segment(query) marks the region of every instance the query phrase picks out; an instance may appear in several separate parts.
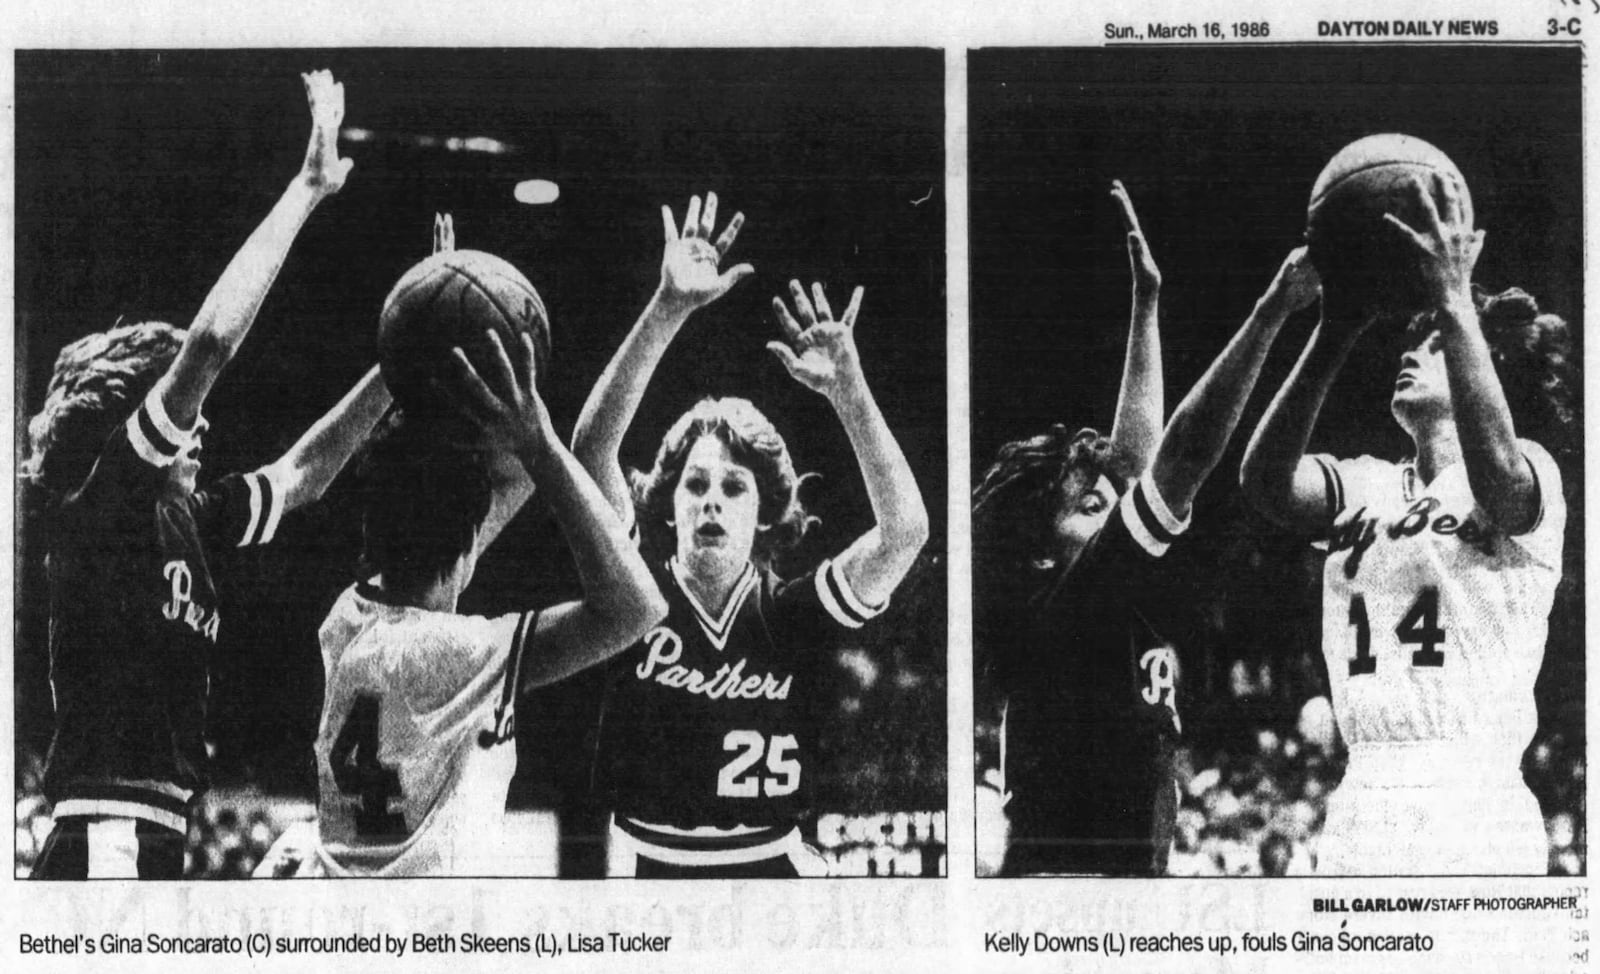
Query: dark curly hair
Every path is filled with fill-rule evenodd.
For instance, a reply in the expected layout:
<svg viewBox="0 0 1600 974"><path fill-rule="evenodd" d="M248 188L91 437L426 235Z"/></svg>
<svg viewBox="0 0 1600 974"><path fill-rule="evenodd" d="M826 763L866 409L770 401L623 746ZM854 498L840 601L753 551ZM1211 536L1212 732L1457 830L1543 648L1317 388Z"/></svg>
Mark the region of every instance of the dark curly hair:
<svg viewBox="0 0 1600 974"><path fill-rule="evenodd" d="M374 431L359 469L362 493L363 573L381 572L386 584L395 583L403 587L423 586L442 578L474 544L476 534L492 509L493 484L489 458L483 451L463 445L451 428L412 420L396 409Z"/></svg>
<svg viewBox="0 0 1600 974"><path fill-rule="evenodd" d="M798 475L783 439L765 416L747 399L707 397L678 419L665 434L649 472L633 471L630 477L634 502L642 531L653 532L673 519L673 497L690 451L702 437L710 435L722 440L735 462L752 470L757 484L759 529L751 558L766 566L799 544L805 532L818 520L808 515L799 496L799 486L814 474Z"/></svg>
<svg viewBox="0 0 1600 974"><path fill-rule="evenodd" d="M1071 505L1104 474L1120 494L1125 491L1135 473L1108 437L1088 428L1069 435L1066 427L1056 423L1046 433L1004 444L973 492L973 536L974 579L1016 580L1029 574L1033 561L1050 553L1057 512Z"/></svg>
<svg viewBox="0 0 1600 974"><path fill-rule="evenodd" d="M1495 370L1520 435L1536 440L1558 458L1573 452L1572 434L1576 417L1574 394L1576 375L1569 324L1558 315L1542 312L1535 298L1517 287L1493 294L1474 286L1473 297ZM1413 317L1409 330L1411 335L1434 327L1434 312L1428 311Z"/></svg>
<svg viewBox="0 0 1600 974"><path fill-rule="evenodd" d="M82 484L115 427L127 418L176 358L187 332L157 320L124 325L119 321L112 329L87 335L65 346L57 357L43 407L28 423L28 450L18 474L29 487L40 490L50 505L58 503Z"/></svg>

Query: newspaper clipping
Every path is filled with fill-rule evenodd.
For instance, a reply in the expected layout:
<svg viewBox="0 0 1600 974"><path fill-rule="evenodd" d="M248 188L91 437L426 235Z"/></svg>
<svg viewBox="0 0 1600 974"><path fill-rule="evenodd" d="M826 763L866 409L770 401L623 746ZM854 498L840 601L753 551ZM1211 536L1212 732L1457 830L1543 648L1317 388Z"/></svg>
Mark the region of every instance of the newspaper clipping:
<svg viewBox="0 0 1600 974"><path fill-rule="evenodd" d="M1594 971L1587 862L1586 341L1591 126L1584 41L1600 24L1597 0L1359 3L789 4L735 1L712 10L630 4L148 5L108 12L75 2L9 10L4 157L12 397L9 719L16 853L0 910L0 954L8 970L568 970L1529 971Z"/></svg>

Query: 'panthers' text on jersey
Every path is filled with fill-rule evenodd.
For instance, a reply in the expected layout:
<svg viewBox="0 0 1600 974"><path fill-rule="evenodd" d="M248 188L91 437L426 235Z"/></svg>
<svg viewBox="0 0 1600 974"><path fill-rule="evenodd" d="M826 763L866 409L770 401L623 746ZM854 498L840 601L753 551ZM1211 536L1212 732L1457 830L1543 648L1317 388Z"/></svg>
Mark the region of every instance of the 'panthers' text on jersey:
<svg viewBox="0 0 1600 974"><path fill-rule="evenodd" d="M142 819L182 833L187 827L187 805L206 785L205 727L211 660L221 627L217 593L207 556L218 548L270 542L284 510L284 492L266 471L229 476L185 495L169 486L167 470L191 444L194 433L178 429L165 414L159 393L153 390L131 417L110 436L86 481L64 501L53 526L49 559L51 680L56 711L55 733L47 763L45 788L58 816L106 816Z"/></svg>
<svg viewBox="0 0 1600 974"><path fill-rule="evenodd" d="M1347 461L1315 456L1325 476L1333 524L1328 540L1323 589L1323 642L1336 718L1347 743L1434 742L1475 743L1499 752L1515 766L1537 726L1533 686L1543 658L1549 615L1560 574L1566 512L1559 469L1544 448L1525 440L1519 442L1536 480L1542 506L1537 523L1528 533L1512 537L1493 525L1474 502L1463 463L1455 463L1423 485L1412 463L1396 464L1367 457Z"/></svg>
<svg viewBox="0 0 1600 974"><path fill-rule="evenodd" d="M837 562L826 561L812 573L788 583L748 565L720 613L707 612L688 588L675 558L655 571L656 580L669 605L669 615L635 647L615 660L603 717L596 777L614 805L618 825L657 845L745 846L768 841L792 828L806 806L810 783L810 673L823 652L884 608L866 606L855 596Z"/></svg>
<svg viewBox="0 0 1600 974"><path fill-rule="evenodd" d="M502 848L506 831L497 827L503 818L508 786L516 765L513 721L521 661L535 627L537 613L511 614L494 618L460 615L386 603L375 587L364 583L343 592L319 631L327 680L316 753L319 775L320 863L323 873L344 876L503 875L516 873L517 850Z"/></svg>

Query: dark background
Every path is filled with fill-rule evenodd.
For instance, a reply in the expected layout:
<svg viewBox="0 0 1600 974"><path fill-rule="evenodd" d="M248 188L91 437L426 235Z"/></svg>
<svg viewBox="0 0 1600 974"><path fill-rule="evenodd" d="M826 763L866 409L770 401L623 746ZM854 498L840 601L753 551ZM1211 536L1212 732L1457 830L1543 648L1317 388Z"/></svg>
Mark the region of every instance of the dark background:
<svg viewBox="0 0 1600 974"><path fill-rule="evenodd" d="M1169 414L1251 310L1288 251L1303 242L1306 203L1319 170L1340 147L1367 134L1404 131L1444 149L1465 175L1487 243L1474 277L1491 291L1519 285L1571 323L1580 363L1583 319L1581 57L1577 48L1385 47L1116 50L979 50L970 55L972 476L979 477L1002 443L1059 423L1110 430L1127 335L1130 280L1123 234L1108 186L1117 177L1127 185L1164 276L1160 313ZM1319 563L1300 543L1271 529L1242 503L1236 485L1239 458L1261 412L1303 347L1316 316L1311 310L1285 325L1228 452L1199 498L1190 542L1174 552L1196 591L1193 631L1180 635L1196 735L1206 736L1207 713L1229 700L1228 673L1236 661L1277 666L1269 694L1281 716L1326 687L1320 656ZM1569 511L1564 573L1538 690L1542 734L1583 739L1583 470L1576 454L1563 468ZM1387 408L1399 354L1394 335L1369 334L1348 361L1322 413L1311 448L1336 454L1402 458L1410 445Z"/></svg>
<svg viewBox="0 0 1600 974"><path fill-rule="evenodd" d="M848 441L824 399L795 384L762 346L780 335L768 305L792 277L825 282L840 308L855 283L867 287L858 333L862 359L890 424L910 458L941 539L945 504L945 341L942 54L935 51L332 51L18 52L16 59L17 430L40 405L56 352L67 342L127 316L187 324L217 276L298 169L310 124L298 72L327 66L347 88L346 126L373 130L375 139L340 147L357 165L344 191L323 204L301 233L249 339L208 402L207 470L213 475L272 461L373 362L377 315L390 285L429 251L433 212L453 212L459 247L493 251L521 267L544 297L553 317L554 372L541 388L563 433L658 280L663 202L681 219L690 193L719 192L724 220L742 208L748 222L730 257L755 264L758 273L691 322L660 367L625 449L625 463L646 466L668 423L704 394L748 396L786 435L798 467L826 475L810 499L823 524L798 557L805 568L869 527L871 514ZM352 579L360 538L349 476L319 505L288 517L268 551L219 558L224 600L213 715L219 779L309 794L322 673L315 631L337 592ZM484 562L462 611L505 611L574 594L563 544L535 501ZM861 741L837 770L834 806L898 800L943 807L943 705L935 726L905 729L896 742ZM555 802L581 778L585 727L596 687L582 682L538 697L518 715L522 764L512 801ZM19 748L44 753L50 729L40 517L30 508L19 532L15 694ZM850 791L872 749L922 747L936 739L940 762L916 758L917 780L866 775L878 785ZM409 145L398 135L494 137L515 151L492 157ZM562 192L556 204L529 208L512 201L513 184L528 177L555 180ZM943 701L943 633L919 664L937 674L928 698Z"/></svg>

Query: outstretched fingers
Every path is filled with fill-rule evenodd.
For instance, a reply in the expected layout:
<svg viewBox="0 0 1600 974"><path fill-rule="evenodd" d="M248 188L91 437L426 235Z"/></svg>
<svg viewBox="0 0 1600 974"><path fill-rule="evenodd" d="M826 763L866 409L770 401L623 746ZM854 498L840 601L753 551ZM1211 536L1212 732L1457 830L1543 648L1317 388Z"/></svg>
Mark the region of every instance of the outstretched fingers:
<svg viewBox="0 0 1600 974"><path fill-rule="evenodd" d="M701 236L700 226L702 207L702 201L698 195L693 195L687 208L682 230L682 236L686 238Z"/></svg>
<svg viewBox="0 0 1600 974"><path fill-rule="evenodd" d="M864 295L864 287L859 285L854 288L851 299L843 315L839 320L841 324L853 327L861 306Z"/></svg>
<svg viewBox="0 0 1600 974"><path fill-rule="evenodd" d="M1119 210L1124 229L1129 235L1139 235L1142 239L1142 230L1134 207L1124 185L1118 180L1114 180L1112 184L1111 195L1119 204Z"/></svg>
<svg viewBox="0 0 1600 974"><path fill-rule="evenodd" d="M772 302L775 316L786 337L791 341L798 341L802 338L803 329L780 297L773 297Z"/></svg>
<svg viewBox="0 0 1600 974"><path fill-rule="evenodd" d="M807 329L813 326L817 323L816 313L801 283L797 280L790 280L789 285L797 316Z"/></svg>
<svg viewBox="0 0 1600 974"><path fill-rule="evenodd" d="M744 213L736 212L724 229L721 235L716 240L715 247L720 258L725 256L735 241L744 222Z"/></svg>

